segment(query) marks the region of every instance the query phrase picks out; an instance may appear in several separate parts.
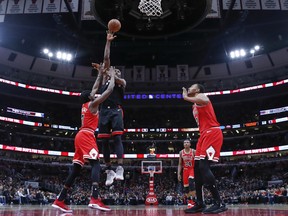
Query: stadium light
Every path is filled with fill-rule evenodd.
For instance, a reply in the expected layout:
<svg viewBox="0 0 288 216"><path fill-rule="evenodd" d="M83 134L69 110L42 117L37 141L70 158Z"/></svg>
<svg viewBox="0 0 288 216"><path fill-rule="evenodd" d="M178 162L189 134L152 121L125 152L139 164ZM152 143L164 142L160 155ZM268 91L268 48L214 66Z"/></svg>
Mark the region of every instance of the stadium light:
<svg viewBox="0 0 288 216"><path fill-rule="evenodd" d="M44 48L43 51L44 54L48 54L49 52L50 51L46 48Z"/></svg>
<svg viewBox="0 0 288 216"><path fill-rule="evenodd" d="M53 57L53 53L51 52L49 52L48 55L49 58Z"/></svg>
<svg viewBox="0 0 288 216"><path fill-rule="evenodd" d="M253 48L257 51L260 50L260 46L258 45L257 45Z"/></svg>
<svg viewBox="0 0 288 216"><path fill-rule="evenodd" d="M256 45L252 48L248 49L243 48L230 51L230 53L229 57L232 59L237 59L247 57L253 57L257 52L261 50L261 46L260 45Z"/></svg>
<svg viewBox="0 0 288 216"><path fill-rule="evenodd" d="M44 54L49 57L49 59L55 56L55 58L61 61L72 61L73 57L71 53L59 51L55 52L51 51L47 48L45 48L42 50L43 54Z"/></svg>

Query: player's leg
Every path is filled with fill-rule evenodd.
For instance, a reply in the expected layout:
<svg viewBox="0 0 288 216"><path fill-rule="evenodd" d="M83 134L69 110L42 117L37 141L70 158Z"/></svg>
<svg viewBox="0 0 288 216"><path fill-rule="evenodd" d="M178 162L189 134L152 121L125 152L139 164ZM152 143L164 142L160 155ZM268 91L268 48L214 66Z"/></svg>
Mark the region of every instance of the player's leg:
<svg viewBox="0 0 288 216"><path fill-rule="evenodd" d="M122 140L122 136L124 129L123 117L123 113L122 109L118 108L113 110L112 125L112 132L114 148L115 152L117 156L117 163L118 165L116 169L116 179L119 180L124 180L124 176L123 161L124 150Z"/></svg>
<svg viewBox="0 0 288 216"><path fill-rule="evenodd" d="M187 168L183 168L182 178L183 184L183 188L184 196L186 197L184 197L187 202L187 207L190 208L192 207L189 204L188 194L189 192L189 187L188 176L189 178L188 170Z"/></svg>
<svg viewBox="0 0 288 216"><path fill-rule="evenodd" d="M190 208L185 210L185 213L193 213L202 212L204 209L205 211L206 206L204 202L203 195L203 186L204 184L199 165L200 155L201 150L203 142L202 137L200 137L196 146L195 160L194 169L194 179L195 183L196 199L197 197L194 207Z"/></svg>
<svg viewBox="0 0 288 216"><path fill-rule="evenodd" d="M103 138L101 139L102 143L102 147L103 157L106 168L107 169L111 169L111 161L110 156L111 152L110 151L109 138Z"/></svg>
<svg viewBox="0 0 288 216"><path fill-rule="evenodd" d="M80 164L74 163L73 162L73 166L72 171L67 178L64 185L59 194L57 197L57 199L53 202L52 207L60 209L61 211L69 213L73 211L65 204L65 200L67 196L67 193L70 188L73 184L76 178L80 174L82 167Z"/></svg>
<svg viewBox="0 0 288 216"><path fill-rule="evenodd" d="M122 142L121 135L116 135L114 136L113 136L115 152L117 156L117 165L118 165L116 169L116 180L124 180L124 176L123 161L123 157L124 151Z"/></svg>
<svg viewBox="0 0 288 216"><path fill-rule="evenodd" d="M72 212L72 210L65 204L65 200L67 196L67 193L70 188L73 184L76 178L80 173L83 165L84 165L84 161L82 147L81 143L82 143L84 139L85 142L85 134L81 132L78 132L74 140L75 152L73 160L73 165L71 173L69 174L61 191L52 205L52 207L57 208L64 212Z"/></svg>
<svg viewBox="0 0 288 216"><path fill-rule="evenodd" d="M99 160L89 159L89 160L91 167L91 177L92 181L91 194L91 198L88 206L92 208L94 208L105 211L110 211L111 209L107 206L103 204L100 198L99 191L100 173L101 169Z"/></svg>
<svg viewBox="0 0 288 216"><path fill-rule="evenodd" d="M194 177L189 176L188 181L189 183L187 196L188 198L188 208L190 208L194 207L196 203L195 204L196 196L195 185L195 181Z"/></svg>
<svg viewBox="0 0 288 216"><path fill-rule="evenodd" d="M183 191L185 195L185 200L187 200L187 208L192 208L194 206L194 202L192 198L190 193L189 180L190 169L188 168L184 168L183 171L183 177L182 175L183 183L184 191Z"/></svg>
<svg viewBox="0 0 288 216"><path fill-rule="evenodd" d="M227 210L226 206L222 204L222 203L218 189L216 184L216 180L214 175L211 170L210 165L211 161L218 161L220 154L221 147L223 142L223 138L222 131L219 129L213 129L212 132L207 135L204 142L205 142L205 152L208 152L205 158L200 160L199 167L201 171L201 175L204 181L204 184L207 185L207 186L211 193L213 198L214 203L215 204L202 212L207 214L214 213L219 213Z"/></svg>
<svg viewBox="0 0 288 216"><path fill-rule="evenodd" d="M111 128L110 124L111 118L111 110L109 109L104 109L100 111L98 128L99 128L98 138L101 139L103 156L104 157L105 169L107 176L105 184L107 186L112 185L116 176L116 174L112 169L111 165L110 152L111 154L110 149L109 140L111 136L110 133Z"/></svg>

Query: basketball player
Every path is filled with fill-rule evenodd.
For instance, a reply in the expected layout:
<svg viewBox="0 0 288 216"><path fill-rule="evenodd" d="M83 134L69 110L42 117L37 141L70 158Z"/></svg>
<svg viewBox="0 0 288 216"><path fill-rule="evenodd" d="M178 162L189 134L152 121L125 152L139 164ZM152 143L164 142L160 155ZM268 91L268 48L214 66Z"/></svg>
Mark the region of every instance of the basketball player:
<svg viewBox="0 0 288 216"><path fill-rule="evenodd" d="M106 187L114 183L114 179L119 180L124 180L123 157L124 151L121 137L123 133L124 129L123 116L122 103L123 105L124 92L126 85L126 80L121 78L121 71L116 68L115 81L115 86L110 96L102 103L100 107L99 122L99 127L98 138L102 138L102 144L104 160L106 167L107 178L105 183ZM104 55L104 68L110 68L110 50L111 42L117 37L107 30L107 35L105 48ZM113 140L113 144L114 150L117 156L117 165L116 172L112 169L110 157L110 150L109 141L112 134ZM111 81L110 76L104 73L102 84L100 87L100 93L104 91L107 87Z"/></svg>
<svg viewBox="0 0 288 216"><path fill-rule="evenodd" d="M201 212L207 214L216 214L227 210L226 206L222 202L220 198L219 192L216 186L216 182L215 177L212 172L210 166L210 161L218 162L220 156L220 152L223 142L223 135L218 122L211 102L208 97L204 94L205 90L203 86L199 84L195 84L188 88L188 93L185 87L182 88L183 92L183 96L184 100L194 103L192 109L193 107L193 113L195 120L198 125L200 133L200 136L197 143L195 157L195 165L194 169L195 175L195 181L196 193L197 201L195 206L191 208L185 210L185 213L194 213ZM203 192L202 188L204 184L208 186L214 200L214 204L210 207L206 209L203 198Z"/></svg>
<svg viewBox="0 0 288 216"><path fill-rule="evenodd" d="M192 208L195 204L193 200L193 197L195 197L195 191L194 170L194 160L195 150L191 148L191 143L189 139L185 139L183 143L184 147L184 149L179 152L178 174L178 181L180 182L182 181L181 172L183 167L183 174L182 172L183 177L183 181L184 191L186 197L188 201L188 208Z"/></svg>
<svg viewBox="0 0 288 216"><path fill-rule="evenodd" d="M115 75L115 71L112 67L108 72L111 78L111 81L106 89L103 94L97 97L93 94L95 85L99 80L103 73L99 73L94 85L92 91L82 91L80 98L83 103L81 113L81 126L79 131L76 136L74 141L75 149L75 154L73 160L73 167L72 171L69 175L65 182L64 186L61 191L57 198L52 205L54 207L59 209L64 212L69 213L73 211L64 203L67 196L67 192L73 184L75 179L80 173L85 161L89 161L92 168L91 174L92 184L92 193L89 205L88 206L92 208L99 209L105 211L110 211L111 209L102 203L99 197L100 164L99 159L99 152L94 133L98 125L98 117L99 119L98 109L99 105L112 93L114 87Z"/></svg>

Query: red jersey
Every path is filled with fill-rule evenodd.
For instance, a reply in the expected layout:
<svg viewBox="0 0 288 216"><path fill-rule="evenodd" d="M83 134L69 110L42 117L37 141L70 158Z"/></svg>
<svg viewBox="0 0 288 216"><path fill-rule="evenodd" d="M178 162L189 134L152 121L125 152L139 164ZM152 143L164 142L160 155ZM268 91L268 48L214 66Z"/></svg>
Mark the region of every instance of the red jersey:
<svg viewBox="0 0 288 216"><path fill-rule="evenodd" d="M182 151L181 149L182 160L182 164L183 168L193 168L194 166L194 156L193 151L194 150L190 149L189 153L186 153L184 149Z"/></svg>
<svg viewBox="0 0 288 216"><path fill-rule="evenodd" d="M94 131L96 130L98 126L98 122L99 118L98 112L95 114L91 113L88 107L90 102L88 102L82 105L81 116L82 124L80 130L84 128L92 129Z"/></svg>
<svg viewBox="0 0 288 216"><path fill-rule="evenodd" d="M209 101L207 105L201 106L194 104L192 108L193 109L193 113L195 120L197 123L199 128L200 134L204 131L210 128L215 127L219 127L220 125L218 121L217 120L213 107L211 102Z"/></svg>

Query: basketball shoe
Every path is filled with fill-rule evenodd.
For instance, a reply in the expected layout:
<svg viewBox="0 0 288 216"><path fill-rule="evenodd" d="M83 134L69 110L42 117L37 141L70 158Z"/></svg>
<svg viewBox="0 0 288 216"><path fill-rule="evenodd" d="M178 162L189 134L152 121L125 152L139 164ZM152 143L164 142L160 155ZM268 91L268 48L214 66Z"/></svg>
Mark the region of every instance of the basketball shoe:
<svg viewBox="0 0 288 216"><path fill-rule="evenodd" d="M225 204L215 203L215 204L208 208L203 211L202 213L207 214L217 214L225 211L228 210L228 209Z"/></svg>
<svg viewBox="0 0 288 216"><path fill-rule="evenodd" d="M97 198L99 199L96 199L92 197L91 198L88 206L91 208L98 209L104 211L111 211L111 210L108 206L104 205L102 201L100 200L102 199Z"/></svg>
<svg viewBox="0 0 288 216"><path fill-rule="evenodd" d="M72 210L64 203L64 199L63 201L60 201L57 199L53 202L52 207L57 208L66 213L72 213Z"/></svg>
<svg viewBox="0 0 288 216"><path fill-rule="evenodd" d="M122 166L118 166L116 169L116 178L115 176L116 180L124 180L124 170Z"/></svg>
<svg viewBox="0 0 288 216"><path fill-rule="evenodd" d="M106 170L107 178L105 184L107 186L108 186L112 185L116 176L116 173L112 170Z"/></svg>
<svg viewBox="0 0 288 216"><path fill-rule="evenodd" d="M183 211L186 213L192 213L192 214L194 213L201 212L205 210L206 206L204 203L198 203L196 202L194 206L192 208L188 208Z"/></svg>
<svg viewBox="0 0 288 216"><path fill-rule="evenodd" d="M192 200L188 200L188 204L187 207L188 209L194 207L195 206L195 202Z"/></svg>

